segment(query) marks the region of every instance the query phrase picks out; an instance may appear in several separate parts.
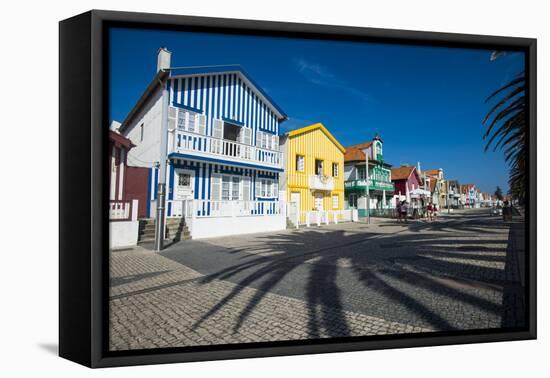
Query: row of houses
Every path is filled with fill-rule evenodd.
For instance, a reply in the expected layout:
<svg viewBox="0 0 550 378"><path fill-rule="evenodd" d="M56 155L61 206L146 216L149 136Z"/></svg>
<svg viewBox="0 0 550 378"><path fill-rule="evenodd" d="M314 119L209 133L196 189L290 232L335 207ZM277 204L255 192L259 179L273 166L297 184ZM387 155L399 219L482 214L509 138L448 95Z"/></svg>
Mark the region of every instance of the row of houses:
<svg viewBox="0 0 550 378"><path fill-rule="evenodd" d="M389 215L399 200L405 199L418 208L429 198L441 206L476 206L482 200L475 186L460 185L455 181L445 181L442 170L421 171L419 165L394 168L384 160L382 139L377 135L369 142L343 147L322 123L318 123L285 133L280 133L280 125L289 118L284 112L241 66L237 65L175 68L170 66L171 52L160 48L156 74L122 123L113 122L109 130L111 247L115 247L153 239L157 214L162 214L166 225L165 236L172 238L201 238L280 230L286 227L356 220L370 211L375 215Z"/></svg>

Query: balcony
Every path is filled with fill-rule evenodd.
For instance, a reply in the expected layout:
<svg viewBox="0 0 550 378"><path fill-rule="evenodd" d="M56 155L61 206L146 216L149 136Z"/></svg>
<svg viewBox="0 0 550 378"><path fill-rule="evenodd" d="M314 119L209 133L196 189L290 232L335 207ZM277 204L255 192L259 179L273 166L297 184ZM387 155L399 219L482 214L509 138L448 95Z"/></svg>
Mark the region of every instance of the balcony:
<svg viewBox="0 0 550 378"><path fill-rule="evenodd" d="M310 178L309 186L311 190L317 190L332 191L334 188L334 178L330 176L318 175L311 175Z"/></svg>
<svg viewBox="0 0 550 378"><path fill-rule="evenodd" d="M393 182L382 181L373 179L369 179L369 190L376 190L393 192L395 189ZM353 180L345 181L344 186L347 189L357 189L366 190L366 179L361 179L359 180Z"/></svg>
<svg viewBox="0 0 550 378"><path fill-rule="evenodd" d="M267 149L245 144L230 140L222 139L186 131L176 129L171 131L169 135L169 153L178 153L221 160L235 163L238 165L254 165L282 170L282 153L278 151Z"/></svg>

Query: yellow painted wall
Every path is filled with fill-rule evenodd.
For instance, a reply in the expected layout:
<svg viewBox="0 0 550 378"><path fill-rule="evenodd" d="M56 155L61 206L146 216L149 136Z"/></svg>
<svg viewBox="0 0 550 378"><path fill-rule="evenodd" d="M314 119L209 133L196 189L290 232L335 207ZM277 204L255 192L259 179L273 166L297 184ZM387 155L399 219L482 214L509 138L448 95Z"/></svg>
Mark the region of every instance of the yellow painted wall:
<svg viewBox="0 0 550 378"><path fill-rule="evenodd" d="M324 161L323 167L324 175L328 176L332 176L332 163L338 163L338 176L333 178L334 182L334 191L323 191L324 196L323 205L324 210L341 210L344 206L344 153L327 135L321 128L314 128L308 131L294 135L290 134L287 140L286 153L286 165L285 169L287 176L287 201L290 202L292 192L300 192L300 211L309 211L313 210L315 205L314 198L315 191L310 190L310 175L315 175L315 160L319 159ZM305 157L304 166L304 172L296 172L296 155L301 155ZM332 195L338 195L339 199L337 208L333 208Z"/></svg>

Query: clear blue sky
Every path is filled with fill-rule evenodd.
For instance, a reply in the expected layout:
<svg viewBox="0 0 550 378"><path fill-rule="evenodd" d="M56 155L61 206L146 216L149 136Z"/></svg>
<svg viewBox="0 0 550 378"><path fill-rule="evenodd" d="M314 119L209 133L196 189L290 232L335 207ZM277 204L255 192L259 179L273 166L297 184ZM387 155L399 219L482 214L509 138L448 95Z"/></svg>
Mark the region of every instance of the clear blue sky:
<svg viewBox="0 0 550 378"><path fill-rule="evenodd" d="M110 118L122 122L156 72L156 54L159 47L166 46L172 51L172 66L240 64L290 117L281 127L283 131L321 121L344 146L370 140L377 131L383 140L385 161L395 166L420 162L423 169L443 168L447 179L457 179L462 183L474 183L484 191L493 192L498 184L507 192L507 171L502 152L484 152L482 119L491 106L483 101L491 93L524 69L523 53L508 53L494 61L490 60L491 51L332 41L325 41L196 33L121 29L113 29L111 33L110 64Z"/></svg>

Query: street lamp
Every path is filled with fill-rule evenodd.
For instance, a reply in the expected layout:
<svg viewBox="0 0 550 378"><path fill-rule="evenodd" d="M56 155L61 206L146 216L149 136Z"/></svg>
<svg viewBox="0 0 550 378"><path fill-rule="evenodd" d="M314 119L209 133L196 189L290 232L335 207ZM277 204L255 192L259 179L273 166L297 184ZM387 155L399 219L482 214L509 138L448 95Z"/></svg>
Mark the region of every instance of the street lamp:
<svg viewBox="0 0 550 378"><path fill-rule="evenodd" d="M366 192L366 202L367 220L367 224L370 224L370 203L369 182L369 158L368 149L364 149L365 157L365 171L366 177L365 175L366 186L365 184Z"/></svg>

